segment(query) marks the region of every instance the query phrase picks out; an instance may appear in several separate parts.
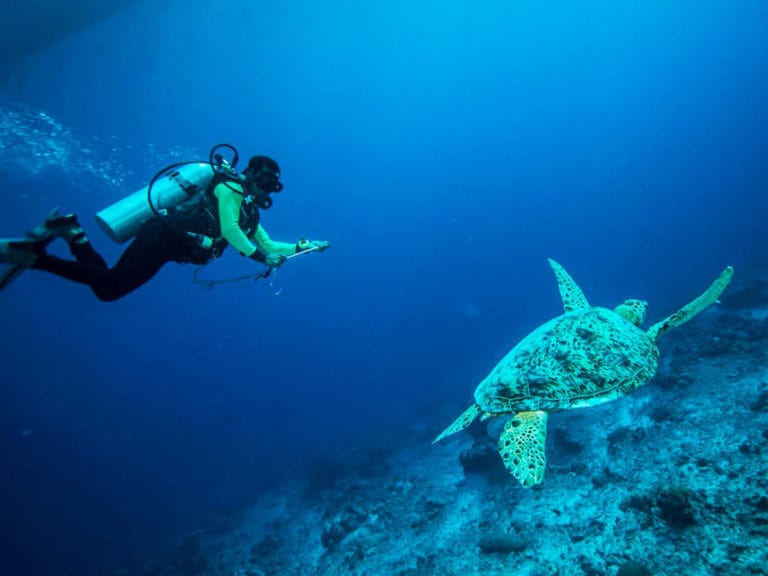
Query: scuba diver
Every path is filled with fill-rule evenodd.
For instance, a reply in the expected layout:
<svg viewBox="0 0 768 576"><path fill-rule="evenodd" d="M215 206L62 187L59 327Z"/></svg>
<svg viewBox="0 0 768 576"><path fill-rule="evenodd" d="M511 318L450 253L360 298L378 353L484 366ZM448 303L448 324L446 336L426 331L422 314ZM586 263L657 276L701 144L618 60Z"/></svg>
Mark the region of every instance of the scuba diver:
<svg viewBox="0 0 768 576"><path fill-rule="evenodd" d="M328 249L330 242L301 239L292 244L271 239L260 223L260 211L273 205L271 195L283 190L278 163L268 156L252 156L241 175L236 170L238 151L228 144L219 144L211 150L208 162L181 162L164 168L144 188L96 214L97 223L112 239L120 243L133 239L113 268L109 268L102 256L97 253L74 214L60 215L56 210L25 238L0 239L0 262L10 264L0 283L1 289L25 269L42 270L88 286L101 301L114 301L132 292L150 280L167 262L205 264L219 257L227 246L233 246L240 254L266 266L268 270L252 277L265 277L293 255ZM45 248L56 238L65 239L75 260L67 260L48 254ZM216 152L222 146L235 152L231 164Z"/></svg>

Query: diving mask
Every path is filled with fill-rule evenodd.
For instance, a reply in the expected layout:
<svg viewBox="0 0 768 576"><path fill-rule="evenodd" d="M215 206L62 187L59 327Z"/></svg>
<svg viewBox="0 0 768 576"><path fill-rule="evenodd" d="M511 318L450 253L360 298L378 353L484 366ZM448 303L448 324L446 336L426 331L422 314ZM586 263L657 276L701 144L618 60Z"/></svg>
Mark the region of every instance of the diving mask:
<svg viewBox="0 0 768 576"><path fill-rule="evenodd" d="M279 193L283 188L283 184L279 181L280 173L264 168L251 175L252 182L261 190L267 193Z"/></svg>

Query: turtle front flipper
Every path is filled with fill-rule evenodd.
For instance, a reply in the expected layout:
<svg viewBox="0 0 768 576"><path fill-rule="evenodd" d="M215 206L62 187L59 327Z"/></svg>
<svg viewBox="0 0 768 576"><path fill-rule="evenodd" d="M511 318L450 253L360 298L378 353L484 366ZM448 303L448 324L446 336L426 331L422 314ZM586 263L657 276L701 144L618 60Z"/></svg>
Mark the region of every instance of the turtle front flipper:
<svg viewBox="0 0 768 576"><path fill-rule="evenodd" d="M448 427L433 441L433 444L438 442L444 438L468 427L477 417L482 411L478 404L474 403L466 410Z"/></svg>
<svg viewBox="0 0 768 576"><path fill-rule="evenodd" d="M591 308L583 292L571 277L559 263L552 259L547 259L555 275L558 282L558 286L564 307L564 311L567 313L579 310L585 310Z"/></svg>
<svg viewBox="0 0 768 576"><path fill-rule="evenodd" d="M683 324L702 311L717 301L720 296L730 283L734 271L732 267L728 266L709 287L704 293L678 311L654 325L648 331L648 336L654 340L663 335L670 330Z"/></svg>
<svg viewBox="0 0 768 576"><path fill-rule="evenodd" d="M525 488L529 488L542 481L546 464L545 448L547 419L549 415L545 411L524 411L515 414L506 424L500 436L498 447L504 464L507 469Z"/></svg>

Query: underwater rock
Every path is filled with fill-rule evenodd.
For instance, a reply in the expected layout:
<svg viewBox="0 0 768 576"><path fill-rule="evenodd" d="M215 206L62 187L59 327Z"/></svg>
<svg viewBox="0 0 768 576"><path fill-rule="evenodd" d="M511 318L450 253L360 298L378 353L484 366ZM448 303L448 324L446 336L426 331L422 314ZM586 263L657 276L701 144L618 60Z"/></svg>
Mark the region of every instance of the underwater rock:
<svg viewBox="0 0 768 576"><path fill-rule="evenodd" d="M584 451L585 447L582 443L572 439L568 430L559 427L554 430L552 435L556 449L562 454L573 455L579 455Z"/></svg>
<svg viewBox="0 0 768 576"><path fill-rule="evenodd" d="M321 542L324 548L329 552L334 550L349 533L345 528L343 524L339 522L335 522L325 526L321 536Z"/></svg>
<svg viewBox="0 0 768 576"><path fill-rule="evenodd" d="M760 496L754 496L745 500L746 503L754 507L758 510L762 512L768 512L768 497L764 495Z"/></svg>
<svg viewBox="0 0 768 576"><path fill-rule="evenodd" d="M760 395L756 401L750 404L750 409L755 412L768 411L768 389L762 391ZM762 383L763 387L767 384Z"/></svg>
<svg viewBox="0 0 768 576"><path fill-rule="evenodd" d="M425 513L429 518L433 518L439 514L446 507L450 504L450 500L444 496L438 495L429 495L424 498L423 502Z"/></svg>
<svg viewBox="0 0 768 576"><path fill-rule="evenodd" d="M593 564L592 559L586 557L582 555L577 559L579 567L581 570L581 576L604 576L604 572L602 571Z"/></svg>
<svg viewBox="0 0 768 576"><path fill-rule="evenodd" d="M484 473L495 464L499 463L499 456L496 449L487 444L481 444L475 443L471 448L460 453L459 459L465 474L478 473Z"/></svg>
<svg viewBox="0 0 768 576"><path fill-rule="evenodd" d="M617 576L652 576L651 572L646 568L640 564L636 562L630 560L623 563L618 569Z"/></svg>
<svg viewBox="0 0 768 576"><path fill-rule="evenodd" d="M621 511L634 510L645 513L650 513L653 505L651 498L638 494L634 494L626 498L620 505Z"/></svg>
<svg viewBox="0 0 768 576"><path fill-rule="evenodd" d="M336 515L325 523L321 536L321 542L324 548L328 551L333 551L345 538L362 524L366 519L366 514L357 508L349 506L346 509Z"/></svg>
<svg viewBox="0 0 768 576"><path fill-rule="evenodd" d="M281 539L272 534L266 534L255 544L251 548L249 558L255 563L261 561L262 558L268 558L273 555L275 555L282 544Z"/></svg>
<svg viewBox="0 0 768 576"><path fill-rule="evenodd" d="M650 417L653 421L657 423L672 422L676 421L680 419L677 413L672 410L669 407L662 405L658 406L655 406L651 412Z"/></svg>
<svg viewBox="0 0 768 576"><path fill-rule="evenodd" d="M586 463L582 462L573 462L568 468L569 471L574 474L580 476L588 474L591 469Z"/></svg>
<svg viewBox="0 0 768 576"><path fill-rule="evenodd" d="M646 431L641 428L632 428L624 426L626 427L621 427L608 434L607 438L608 442L608 450L610 453L614 453L622 449L622 445L628 441L635 442L641 442L647 435Z"/></svg>
<svg viewBox="0 0 768 576"><path fill-rule="evenodd" d="M688 374L680 373L672 369L671 371L655 375L653 382L663 390L681 389L686 388L693 384L696 380Z"/></svg>
<svg viewBox="0 0 768 576"><path fill-rule="evenodd" d="M657 494L656 503L660 511L660 515L667 525L674 528L681 529L689 527L696 523L694 500L693 494L685 488L681 487L670 487L661 489Z"/></svg>
<svg viewBox="0 0 768 576"><path fill-rule="evenodd" d="M760 455L761 451L760 447L756 445L749 442L743 442L739 447L739 452L749 456L753 456Z"/></svg>
<svg viewBox="0 0 768 576"><path fill-rule="evenodd" d="M486 476L491 483L508 482L509 476L504 466L495 445L485 441L476 441L471 448L460 453L459 460L464 471L465 475L474 474L481 474Z"/></svg>
<svg viewBox="0 0 768 576"><path fill-rule="evenodd" d="M602 470L594 474L591 479L592 483L595 488L600 488L606 485L617 482L623 480L621 476L615 473L608 467L604 467Z"/></svg>
<svg viewBox="0 0 768 576"><path fill-rule="evenodd" d="M486 554L497 553L505 554L515 552L522 552L528 545L527 541L517 535L500 533L485 536L480 539L478 545L482 553Z"/></svg>

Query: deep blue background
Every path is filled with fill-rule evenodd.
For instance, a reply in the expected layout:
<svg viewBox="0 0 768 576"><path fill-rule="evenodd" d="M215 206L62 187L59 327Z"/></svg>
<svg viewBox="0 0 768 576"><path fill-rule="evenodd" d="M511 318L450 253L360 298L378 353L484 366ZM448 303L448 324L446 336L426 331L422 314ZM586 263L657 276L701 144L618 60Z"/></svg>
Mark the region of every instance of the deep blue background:
<svg viewBox="0 0 768 576"><path fill-rule="evenodd" d="M559 310L559 299L545 258L554 257L566 266L594 303L614 304L628 297L648 298L653 322L696 296L727 263L744 273L764 265L768 135L768 5L763 2L567 2L353 1L206 2L146 2L20 63L0 86L4 98L55 117L94 156L124 174L114 185L87 172L53 167L33 176L3 162L0 225L4 235L17 235L56 205L81 213L93 240L112 261L120 252L93 224L90 214L145 183L178 147L202 157L214 142L234 142L244 155L267 153L279 159L286 188L262 221L274 238L293 241L302 236L331 240L333 249L292 262L277 275L275 297L265 283L202 291L190 282L191 268L171 265L149 285L118 303L101 304L84 288L32 271L1 295L0 496L4 557L37 573L81 573L199 526L226 510L235 510L270 482L301 472L316 456L366 445L398 445L417 425L435 433L469 402L474 386L520 336ZM250 273L254 264L231 254L205 271L213 276ZM3 151L6 158L26 154L18 146Z"/></svg>

